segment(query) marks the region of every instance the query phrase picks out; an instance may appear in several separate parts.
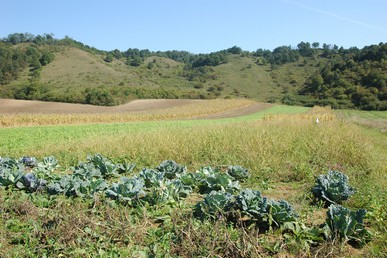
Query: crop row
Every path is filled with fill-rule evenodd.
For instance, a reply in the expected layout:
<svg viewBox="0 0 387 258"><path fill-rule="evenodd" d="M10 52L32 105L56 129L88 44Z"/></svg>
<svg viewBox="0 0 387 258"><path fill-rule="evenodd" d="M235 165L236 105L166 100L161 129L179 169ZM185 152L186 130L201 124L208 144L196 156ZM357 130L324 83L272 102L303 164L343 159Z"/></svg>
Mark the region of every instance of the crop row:
<svg viewBox="0 0 387 258"><path fill-rule="evenodd" d="M203 167L194 172L188 172L187 167L170 160L164 161L154 169L144 168L138 174L132 175L136 164L128 163L117 163L98 154L88 157L86 162L81 162L76 166L72 167L70 174L59 174L60 167L56 159L52 156L44 158L40 161L33 157L23 157L19 159L0 158L0 187L12 190L21 190L43 194L83 198L93 198L98 194L102 194L118 203L134 207L145 204L152 205L159 205L164 204L173 206L194 192L201 194L204 198L195 204L193 208L193 214L198 219L211 221L223 218L235 224L242 223L255 226L262 230L281 227L296 235L301 228L304 233L304 237L316 244L323 239L339 237L341 240L350 241L361 245L370 240L370 233L365 229L363 221L366 212L363 208L356 211L349 210L339 204L346 200L355 193L355 189L348 184L348 177L337 171L329 171L328 174L317 177L315 185L312 190L313 195L319 200L325 202L328 207L326 222L319 227L307 227L299 221L297 211L285 200L274 200L267 197L263 197L260 191L241 187L238 181L244 181L250 177L249 171L241 166L228 166L225 170L209 167Z"/></svg>

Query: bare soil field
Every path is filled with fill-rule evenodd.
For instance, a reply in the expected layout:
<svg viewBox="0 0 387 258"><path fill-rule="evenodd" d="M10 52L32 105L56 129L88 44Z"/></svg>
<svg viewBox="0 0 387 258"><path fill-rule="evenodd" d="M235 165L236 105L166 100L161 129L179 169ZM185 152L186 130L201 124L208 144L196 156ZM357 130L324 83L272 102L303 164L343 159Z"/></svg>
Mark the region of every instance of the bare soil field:
<svg viewBox="0 0 387 258"><path fill-rule="evenodd" d="M0 99L0 115L21 114L97 114L120 113L132 113L178 107L195 104L204 105L210 100L171 99L158 99L136 100L122 105L111 107L87 105L83 104L62 103L56 102L30 101L28 100ZM201 117L210 119L234 117L251 114L272 106L273 105L265 103L251 102L253 104L227 110L222 112Z"/></svg>
<svg viewBox="0 0 387 258"><path fill-rule="evenodd" d="M110 107L79 104L52 102L6 99L0 99L0 114L85 114L108 113L135 112L167 108L200 102L200 100L165 100L161 99L149 100L135 100L126 104Z"/></svg>

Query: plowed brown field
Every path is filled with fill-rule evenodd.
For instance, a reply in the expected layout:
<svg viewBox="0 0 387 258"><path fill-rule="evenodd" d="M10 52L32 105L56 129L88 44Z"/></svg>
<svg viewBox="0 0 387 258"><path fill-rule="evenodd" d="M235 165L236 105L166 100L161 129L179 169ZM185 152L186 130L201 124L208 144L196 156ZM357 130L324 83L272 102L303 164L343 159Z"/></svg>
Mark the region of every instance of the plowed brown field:
<svg viewBox="0 0 387 258"><path fill-rule="evenodd" d="M0 99L0 114L82 114L97 114L120 113L130 113L157 110L176 107L180 107L197 103L199 105L205 105L209 100L168 99L159 99L135 100L126 104L112 107L98 106L78 104L36 101L20 100L8 99ZM220 112L202 117L210 119L234 117L250 114L268 108L272 104L252 102L252 104Z"/></svg>

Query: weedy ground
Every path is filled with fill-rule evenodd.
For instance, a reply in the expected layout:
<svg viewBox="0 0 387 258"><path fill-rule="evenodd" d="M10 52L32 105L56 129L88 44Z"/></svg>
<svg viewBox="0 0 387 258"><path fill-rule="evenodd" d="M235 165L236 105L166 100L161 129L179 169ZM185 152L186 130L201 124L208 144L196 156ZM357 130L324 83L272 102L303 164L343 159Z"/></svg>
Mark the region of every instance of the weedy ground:
<svg viewBox="0 0 387 258"><path fill-rule="evenodd" d="M1 190L0 201L0 257L40 257L44 256L99 257L176 257L259 257L358 256L383 257L387 252L387 229L385 225L387 194L385 134L341 119L331 110L276 106L269 110L240 118L214 120L164 121L86 125L0 128L0 156L20 157L26 155L40 157L52 155L58 159L64 171L90 154L98 153L119 160L126 160L137 164L137 172L144 167L156 167L162 160L171 159L187 166L190 171L206 166L240 165L250 170L253 176L242 185L262 191L264 195L275 198L284 198L292 204L307 225L318 225L324 222L326 210L321 205L313 204L310 190L317 175L325 173L330 169L340 170L349 176L350 182L358 191L353 198L344 204L351 209L365 208L369 211L365 223L373 235L372 241L361 249L333 241L327 241L316 246L295 237L286 240L280 230L265 232L243 225L231 225L221 219L215 222L200 222L192 217L192 206L201 196L194 196L172 207L168 205L132 208L108 201L101 195L89 201L60 197L52 197ZM318 116L321 122L314 122Z"/></svg>

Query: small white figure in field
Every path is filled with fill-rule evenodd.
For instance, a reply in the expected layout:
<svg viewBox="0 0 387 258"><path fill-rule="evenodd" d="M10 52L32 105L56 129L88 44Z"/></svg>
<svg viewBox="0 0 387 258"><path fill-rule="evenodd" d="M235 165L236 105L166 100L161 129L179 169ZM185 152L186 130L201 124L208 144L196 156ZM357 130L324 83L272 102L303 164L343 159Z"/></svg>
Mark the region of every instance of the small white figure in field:
<svg viewBox="0 0 387 258"><path fill-rule="evenodd" d="M316 118L316 121L315 121L317 125L319 122L319 118Z"/></svg>

